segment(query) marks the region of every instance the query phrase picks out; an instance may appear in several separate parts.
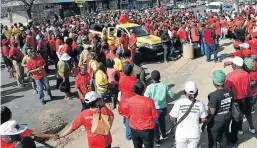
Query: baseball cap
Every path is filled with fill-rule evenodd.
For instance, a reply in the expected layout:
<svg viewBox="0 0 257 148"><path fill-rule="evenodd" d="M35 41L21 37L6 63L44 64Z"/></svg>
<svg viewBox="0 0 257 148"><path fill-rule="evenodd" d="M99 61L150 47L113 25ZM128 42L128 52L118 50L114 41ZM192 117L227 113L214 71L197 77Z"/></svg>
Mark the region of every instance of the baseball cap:
<svg viewBox="0 0 257 148"><path fill-rule="evenodd" d="M9 40L3 39L2 42L3 45L5 45L8 41Z"/></svg>
<svg viewBox="0 0 257 148"><path fill-rule="evenodd" d="M191 94L195 94L196 93L198 89L196 83L192 81L188 81L185 85L185 89L186 93Z"/></svg>
<svg viewBox="0 0 257 148"><path fill-rule="evenodd" d="M0 134L1 136L10 135L17 135L23 133L27 128L28 127L24 124L19 124L21 125L17 124L18 123L14 120L9 120L11 121L7 121L1 125L0 126Z"/></svg>
<svg viewBox="0 0 257 148"><path fill-rule="evenodd" d="M239 47L246 49L248 49L250 47L248 43L241 43L243 44L239 44Z"/></svg>
<svg viewBox="0 0 257 148"><path fill-rule="evenodd" d="M244 59L244 63L245 67L249 70L253 70L251 69L253 68L255 64L252 58L246 58Z"/></svg>
<svg viewBox="0 0 257 148"><path fill-rule="evenodd" d="M243 60L241 57L235 56L235 57L230 59L230 61L234 64L238 66L243 66L244 61Z"/></svg>
<svg viewBox="0 0 257 148"><path fill-rule="evenodd" d="M98 99L99 98L101 98L101 95L93 91L88 92L85 96L85 103L90 103Z"/></svg>
<svg viewBox="0 0 257 148"><path fill-rule="evenodd" d="M221 70L217 70L213 72L213 76L212 77L214 84L219 85L223 85L225 81L226 76L224 72Z"/></svg>

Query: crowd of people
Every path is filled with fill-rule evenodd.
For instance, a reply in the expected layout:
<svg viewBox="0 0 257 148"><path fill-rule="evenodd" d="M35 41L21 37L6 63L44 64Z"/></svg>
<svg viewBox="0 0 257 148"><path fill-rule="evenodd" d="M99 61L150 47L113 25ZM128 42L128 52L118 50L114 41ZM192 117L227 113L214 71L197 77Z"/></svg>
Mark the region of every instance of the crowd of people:
<svg viewBox="0 0 257 148"><path fill-rule="evenodd" d="M202 55L206 55L206 61L211 62L211 53L214 53L214 61L218 61L217 51L219 46L219 39L230 38L234 40L233 44L236 52L224 62L224 66L232 65L233 71L227 75L221 70L214 71L212 78L216 90L208 95L208 107L207 111L202 101L197 99L198 91L197 84L192 81L186 82L184 90L184 98L177 100L169 114L172 120L176 121L175 143L177 148L196 148L200 140L200 126L203 122L202 132L207 124L208 140L208 147L214 148L218 145L222 148L238 143L238 136L243 134L242 124L243 118L235 118L232 110L233 104L238 104L240 113L245 116L249 124L249 132L255 133L252 116L253 107L256 103L257 89L257 32L256 19L257 11L252 8L246 9L239 13L227 13L215 14L211 12L202 14L188 10L183 9L176 13L170 12L160 8L156 8L131 12L109 11L85 21L79 16L62 19L57 17L53 25L47 18L37 26L30 19L27 25L20 23L12 25L10 31L7 26L1 26L2 55L10 78L16 78L18 87L24 87L24 76L31 83L34 93L38 95L41 103L46 105L45 89L51 101L55 99L51 92L48 77L48 73L56 73L56 88L64 93L64 98L69 100L75 97L80 98L82 107L81 112L66 131L60 134L45 134L37 133L27 129L26 125L19 125L15 120L11 120L12 113L9 108L1 105L1 124L0 128L1 142L1 147L35 147L33 140L28 136L32 135L47 138L57 139L65 137L83 125L86 129L89 148L111 148L112 138L110 131L105 134L100 134L92 130L94 117L99 112L103 115L113 118L112 110L118 106L118 112L124 118L123 122L125 126L125 140L132 140L135 148L152 148L156 145L161 147L161 141L168 140L165 118L168 112L167 105L169 98L174 98L174 94L168 86L161 82L161 72L155 70L151 72L152 84L147 84L144 70L141 66L142 56L139 52L135 52L136 44L136 35L125 35L120 38L118 44L114 43L109 44L107 35L104 28L101 37L90 32L90 25L104 23L115 25L123 22L122 18L126 18L126 22L133 22L142 25L149 34L159 36L161 39L164 51L164 61L175 59L175 50L179 50L183 55L183 44L193 43L196 51L199 47ZM75 77L76 94L71 93L71 85L70 80L71 76ZM56 69L51 69L49 65L54 65ZM231 131L228 129L231 122Z"/></svg>

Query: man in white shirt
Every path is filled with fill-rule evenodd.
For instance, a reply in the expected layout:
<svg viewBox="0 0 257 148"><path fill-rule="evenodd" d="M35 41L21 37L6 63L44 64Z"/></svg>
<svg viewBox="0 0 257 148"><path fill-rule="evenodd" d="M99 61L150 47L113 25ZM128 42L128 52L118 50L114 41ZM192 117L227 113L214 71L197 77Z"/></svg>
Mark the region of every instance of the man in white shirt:
<svg viewBox="0 0 257 148"><path fill-rule="evenodd" d="M197 100L196 99L194 105L188 115L181 123L177 125L175 136L176 144L176 148L197 148L197 146L199 142L201 134L200 128L200 124L199 119L203 122L207 121L206 120L207 115L208 115L204 105L201 101ZM196 83L192 81L190 81L185 84L185 91L184 89L185 98L177 100L174 105L170 113L171 118L176 118L178 122L180 118L185 114L195 98L196 98L198 93L198 89Z"/></svg>

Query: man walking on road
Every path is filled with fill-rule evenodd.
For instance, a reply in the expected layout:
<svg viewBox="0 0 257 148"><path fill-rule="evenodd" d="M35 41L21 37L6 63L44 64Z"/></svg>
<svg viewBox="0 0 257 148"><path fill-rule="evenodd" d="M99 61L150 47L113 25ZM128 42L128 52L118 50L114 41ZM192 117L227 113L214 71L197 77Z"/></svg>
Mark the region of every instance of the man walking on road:
<svg viewBox="0 0 257 148"><path fill-rule="evenodd" d="M176 142L176 148L197 148L198 144L200 140L200 136L201 136L199 119L201 119L201 122L206 122L207 112L204 105L201 101L197 100L196 99L196 98L198 94L198 89L196 83L192 81L190 81L185 84L184 95L185 93L185 97L186 98L177 100L172 109L170 113L171 118L176 118L177 122L181 119L191 106L192 106L191 110L189 113L179 125L177 125L175 136Z"/></svg>
<svg viewBox="0 0 257 148"><path fill-rule="evenodd" d="M155 142L156 146L161 146L160 137L160 131L161 129L161 133L164 140L168 139L167 135L166 134L166 125L165 118L167 114L167 100L170 96L172 99L174 94L173 93L168 87L168 86L162 83L160 83L160 72L156 70L154 70L151 74L151 78L152 78L154 82L147 87L145 92L144 95L145 96L150 98L153 99L156 108L158 113L158 120L155 125Z"/></svg>
<svg viewBox="0 0 257 148"><path fill-rule="evenodd" d="M16 73L16 77L18 86L23 87L24 85L23 83L24 79L23 74L24 76L24 70L22 66L21 65L22 61L24 56L20 49L18 49L18 42L15 40L14 40L10 43L11 47L9 52L9 56L11 60L12 58L14 68L15 68Z"/></svg>
<svg viewBox="0 0 257 148"><path fill-rule="evenodd" d="M47 78L47 74L44 68L45 64L45 62L43 58L39 55L36 55L36 51L32 50L30 53L30 58L27 62L27 69L29 73L32 73L32 76L36 83L37 89L39 96L41 104L43 104L44 106L45 102L44 95L43 86L45 86L46 91L47 91L51 101L53 99L50 88L49 83Z"/></svg>

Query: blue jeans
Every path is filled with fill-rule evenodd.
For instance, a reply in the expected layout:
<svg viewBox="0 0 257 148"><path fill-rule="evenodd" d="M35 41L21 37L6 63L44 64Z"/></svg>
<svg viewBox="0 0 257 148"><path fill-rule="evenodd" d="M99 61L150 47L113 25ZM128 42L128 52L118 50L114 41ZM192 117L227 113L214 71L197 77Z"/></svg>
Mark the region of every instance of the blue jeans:
<svg viewBox="0 0 257 148"><path fill-rule="evenodd" d="M166 125L165 118L167 114L167 108L162 108L164 109L157 109L158 115L158 120L159 121L155 122L154 134L155 132L155 141L160 141L160 129L161 131L162 137L166 137L167 136L166 133Z"/></svg>
<svg viewBox="0 0 257 148"><path fill-rule="evenodd" d="M201 42L200 40L201 46L200 44L201 48L201 54L204 55L205 55L206 47L206 43L205 45L204 39L205 38L201 37Z"/></svg>
<svg viewBox="0 0 257 148"><path fill-rule="evenodd" d="M212 44L206 44L206 49L205 54L206 52L206 57L208 59L206 59L208 63L211 59L211 50L213 52L214 56L214 61L217 61L217 48L215 44L216 43Z"/></svg>
<svg viewBox="0 0 257 148"><path fill-rule="evenodd" d="M119 47L116 51L116 55L117 57L121 57L122 53L122 51Z"/></svg>
<svg viewBox="0 0 257 148"><path fill-rule="evenodd" d="M96 84L94 79L92 78L91 77L90 82L92 90L92 91L96 91L97 87L96 89Z"/></svg>
<svg viewBox="0 0 257 148"><path fill-rule="evenodd" d="M226 38L225 31L226 28L222 27L221 30L221 38Z"/></svg>
<svg viewBox="0 0 257 148"><path fill-rule="evenodd" d="M197 49L198 47L198 42L194 42L193 45L194 49Z"/></svg>
<svg viewBox="0 0 257 148"><path fill-rule="evenodd" d="M164 55L164 62L167 61L167 57L169 57L173 55L174 48L170 45L164 44L163 43ZM170 51L170 53L168 56L168 52Z"/></svg>
<svg viewBox="0 0 257 148"><path fill-rule="evenodd" d="M188 41L182 40L180 40L182 48L181 46L181 51L182 49L181 53L183 54L183 45Z"/></svg>
<svg viewBox="0 0 257 148"><path fill-rule="evenodd" d="M131 140L131 129L129 125L129 120L128 119L124 117L125 119L125 124L124 122L125 126L126 129L125 130L125 136L126 140Z"/></svg>
<svg viewBox="0 0 257 148"><path fill-rule="evenodd" d="M49 83L47 77L47 76L44 77L38 80L35 80L36 86L37 86L37 90L39 95L39 97L41 101L44 100L44 86L46 90L47 91L49 96L52 97L50 88Z"/></svg>

